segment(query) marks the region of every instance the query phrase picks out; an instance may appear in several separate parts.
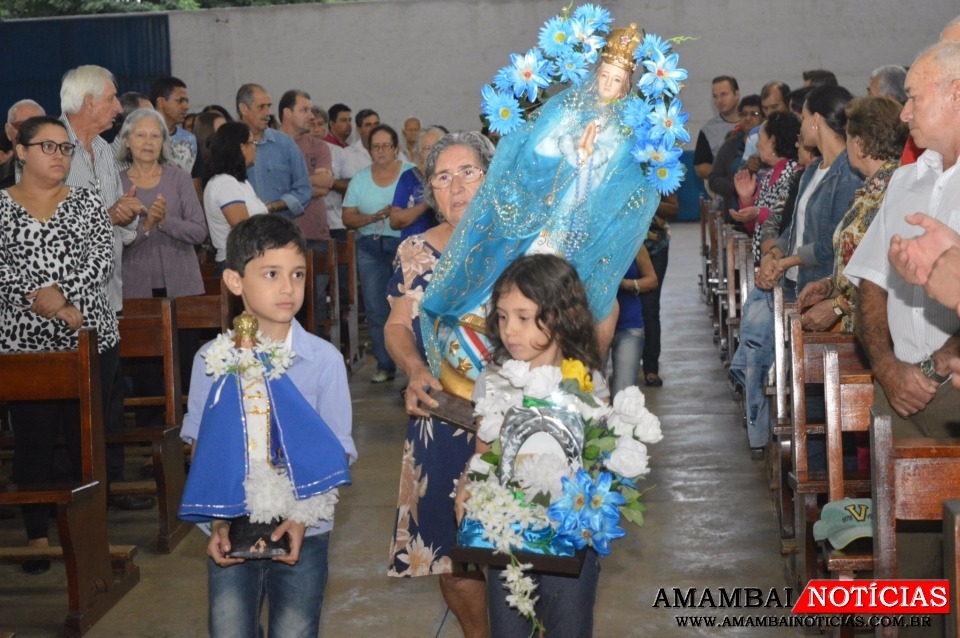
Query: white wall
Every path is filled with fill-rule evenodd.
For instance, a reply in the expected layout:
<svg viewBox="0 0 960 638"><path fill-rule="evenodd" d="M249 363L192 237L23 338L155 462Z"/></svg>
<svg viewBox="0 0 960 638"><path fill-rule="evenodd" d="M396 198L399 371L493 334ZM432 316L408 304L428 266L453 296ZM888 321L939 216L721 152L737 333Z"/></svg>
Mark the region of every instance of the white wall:
<svg viewBox="0 0 960 638"><path fill-rule="evenodd" d="M170 14L172 73L187 82L194 109L216 101L232 110L236 90L244 81L262 84L277 102L285 89L306 89L322 107L343 101L354 109L374 108L385 122L399 128L408 114L455 129L479 128L479 91L508 60L509 53L525 51L535 45L540 25L561 10L565 0L469 0L415 0L406 2L368 2L180 12ZM602 2L620 23L632 22L664 37L682 35L699 37L678 46L682 65L690 72L683 98L691 115L688 127L694 134L711 115L710 79L728 73L739 79L742 94L758 92L764 82L778 78L798 88L803 69L828 68L855 94L864 94L870 70L884 63L910 64L918 51L936 40L943 25L960 12L957 0L925 0L911 3L894 0L626 0Z"/></svg>

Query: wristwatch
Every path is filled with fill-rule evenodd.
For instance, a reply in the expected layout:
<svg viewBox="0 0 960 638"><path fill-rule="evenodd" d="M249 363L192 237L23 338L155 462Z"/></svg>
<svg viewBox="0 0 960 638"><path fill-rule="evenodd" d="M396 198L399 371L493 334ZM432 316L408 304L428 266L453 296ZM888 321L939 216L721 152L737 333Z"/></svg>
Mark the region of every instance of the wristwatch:
<svg viewBox="0 0 960 638"><path fill-rule="evenodd" d="M839 302L841 296L838 296L833 299L832 306L833 311L838 317L844 315L844 311Z"/></svg>
<svg viewBox="0 0 960 638"><path fill-rule="evenodd" d="M935 363L931 355L919 363L919 366L922 374L926 377L940 384L941 384L947 381L949 377L942 376L936 373Z"/></svg>

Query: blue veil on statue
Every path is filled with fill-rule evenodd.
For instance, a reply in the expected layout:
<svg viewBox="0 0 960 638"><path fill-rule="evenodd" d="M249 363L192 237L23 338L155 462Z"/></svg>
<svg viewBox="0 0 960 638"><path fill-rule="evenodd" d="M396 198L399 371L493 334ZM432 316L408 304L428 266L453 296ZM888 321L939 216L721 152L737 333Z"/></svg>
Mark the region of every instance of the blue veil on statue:
<svg viewBox="0 0 960 638"><path fill-rule="evenodd" d="M612 75L620 76L625 95L630 83L629 75L636 65L634 50L641 41L635 25L610 33L596 74L550 98L532 118L502 138L485 180L451 238L423 298L420 323L431 368L448 392L470 399L469 389L486 360L484 317L493 284L509 263L522 254L545 252L561 255L575 267L585 286L594 318L599 321L610 315L622 275L639 250L659 202L659 192L636 157L637 130L627 124L639 103L644 117L655 109L640 100L610 99L602 84ZM584 141L590 128L590 143L586 153Z"/></svg>

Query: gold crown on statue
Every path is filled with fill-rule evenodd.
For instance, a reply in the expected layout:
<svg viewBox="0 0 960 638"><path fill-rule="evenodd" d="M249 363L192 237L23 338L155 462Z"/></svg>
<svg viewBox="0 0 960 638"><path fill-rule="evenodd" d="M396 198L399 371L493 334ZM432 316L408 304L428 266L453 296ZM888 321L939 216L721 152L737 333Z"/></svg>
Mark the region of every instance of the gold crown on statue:
<svg viewBox="0 0 960 638"><path fill-rule="evenodd" d="M252 315L245 312L234 318L232 323L235 333L235 346L242 347L243 340L251 340L255 345L258 328L258 319Z"/></svg>
<svg viewBox="0 0 960 638"><path fill-rule="evenodd" d="M604 62L614 65L629 72L633 71L637 67L634 58L634 51L641 43L642 39L636 23L631 23L629 27L613 29L607 39L607 43L601 55Z"/></svg>

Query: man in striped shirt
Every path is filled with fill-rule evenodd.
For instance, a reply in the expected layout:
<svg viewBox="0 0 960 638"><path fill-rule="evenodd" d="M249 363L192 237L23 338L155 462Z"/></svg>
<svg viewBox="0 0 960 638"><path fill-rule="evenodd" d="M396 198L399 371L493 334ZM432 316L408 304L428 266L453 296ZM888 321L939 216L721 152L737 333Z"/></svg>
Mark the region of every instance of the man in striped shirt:
<svg viewBox="0 0 960 638"><path fill-rule="evenodd" d="M65 74L61 87L61 121L65 124L70 141L76 145L66 182L70 186L87 188L99 194L106 209L113 227L114 243L114 263L112 275L106 286L108 300L119 315L123 307L121 265L123 246L136 240L139 215L146 207L135 197L135 188L123 194L118 167L111 146L99 135L111 127L114 119L122 112L113 76L107 69L94 65L84 65L71 70ZM107 432L122 430L123 394L119 364L113 369L100 371L110 387L104 389L104 427ZM124 461L123 446L109 445L106 452L107 482L120 481L123 477ZM153 506L153 499L129 495L110 498L110 505L124 509L147 509Z"/></svg>

